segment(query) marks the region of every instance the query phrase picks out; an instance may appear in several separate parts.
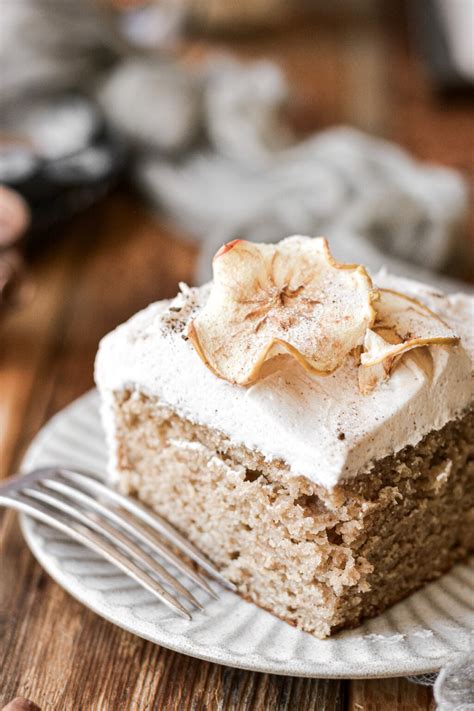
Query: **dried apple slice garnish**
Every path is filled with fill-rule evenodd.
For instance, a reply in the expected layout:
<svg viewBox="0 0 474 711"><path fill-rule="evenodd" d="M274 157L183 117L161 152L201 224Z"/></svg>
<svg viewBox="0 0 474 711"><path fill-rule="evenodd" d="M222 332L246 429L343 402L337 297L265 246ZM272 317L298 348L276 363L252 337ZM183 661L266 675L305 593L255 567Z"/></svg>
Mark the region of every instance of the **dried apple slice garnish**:
<svg viewBox="0 0 474 711"><path fill-rule="evenodd" d="M374 293L370 278L362 266L339 264L331 257L326 239L293 236L275 245L253 243L241 240L230 242L219 250L213 260L214 281L207 303L188 328L189 337L204 363L218 376L232 383L247 385L255 381L265 360L281 353L289 353L307 370L317 374L327 374L339 367L353 349L362 344L367 330L374 322L375 314L372 304Z"/></svg>
<svg viewBox="0 0 474 711"><path fill-rule="evenodd" d="M389 289L379 289L379 298L375 304L376 314L375 324L366 333L359 371L359 387L362 393L366 393L388 378L397 360L404 354L412 349L439 344L455 344L460 340L449 326L436 314L416 299ZM429 365L426 358L415 359L425 372L429 372Z"/></svg>
<svg viewBox="0 0 474 711"><path fill-rule="evenodd" d="M411 297L389 289L379 289L379 298L375 304L376 318L374 329L368 329L364 345L364 351L361 356L361 364L368 366L376 364L414 348L426 345L443 344L453 344L458 342L459 338L452 330L440 317L419 301ZM376 339L371 338L374 331L380 337Z"/></svg>

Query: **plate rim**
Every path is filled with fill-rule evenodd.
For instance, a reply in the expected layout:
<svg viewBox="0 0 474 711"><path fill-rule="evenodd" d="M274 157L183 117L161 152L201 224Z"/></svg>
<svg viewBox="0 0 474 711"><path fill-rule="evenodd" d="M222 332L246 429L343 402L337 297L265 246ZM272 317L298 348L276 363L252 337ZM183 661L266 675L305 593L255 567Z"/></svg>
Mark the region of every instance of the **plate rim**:
<svg viewBox="0 0 474 711"><path fill-rule="evenodd" d="M285 668L285 662L266 663L256 664L246 664L233 657L227 660L219 657L212 653L206 654L192 642L187 644L193 651L184 650L179 645L160 641L142 631L138 631L117 616L110 614L94 601L89 600L86 595L81 594L82 588L77 589L68 579L68 574L62 575L60 565L54 563L54 558L43 551L34 530L34 520L26 514L20 513L19 518L21 532L30 550L37 561L52 579L74 599L91 611L109 622L126 631L161 647L201 660L247 671L304 678L335 679L369 679L411 676L437 672L454 654L434 660L436 664L428 665L426 659L420 659L420 665L417 666L399 659L394 660L392 669L385 668L379 671L358 673L355 662L351 664L352 669L329 674L321 665L313 671L298 670L293 668ZM76 407L97 396L97 390L92 388L71 402L52 416L40 429L30 442L22 458L19 470L23 472L31 465L54 424ZM385 661L385 667L389 662Z"/></svg>

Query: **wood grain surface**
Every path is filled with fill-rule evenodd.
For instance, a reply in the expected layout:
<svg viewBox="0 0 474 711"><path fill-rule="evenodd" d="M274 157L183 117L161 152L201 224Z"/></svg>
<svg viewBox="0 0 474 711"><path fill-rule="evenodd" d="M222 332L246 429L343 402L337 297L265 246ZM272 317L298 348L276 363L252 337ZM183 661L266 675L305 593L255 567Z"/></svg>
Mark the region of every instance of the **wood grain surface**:
<svg viewBox="0 0 474 711"><path fill-rule="evenodd" d="M21 537L15 515L0 512L0 709L16 696L27 697L45 709L108 711L149 710L253 710L377 711L434 709L431 690L402 679L359 681L329 681L279 677L236 670L196 660L153 645L117 628L81 606L52 581L34 560ZM74 221L50 249L32 262L31 269L36 285L35 299L25 308L7 315L0 323L0 477L13 475L31 438L49 417L93 385L92 368L98 340L110 329L153 300L174 295L179 280L191 281L198 248L148 213L137 198L122 190ZM337 19L320 26L289 28L286 35L231 41L231 46L245 57L270 56L282 63L296 91L291 117L301 132L344 121L399 140L417 155L461 168L472 180L474 170L468 148L471 137L466 106L441 104L434 99L397 26L375 17L370 23L355 24L350 34ZM201 43L189 43L184 58L193 60L202 51Z"/></svg>

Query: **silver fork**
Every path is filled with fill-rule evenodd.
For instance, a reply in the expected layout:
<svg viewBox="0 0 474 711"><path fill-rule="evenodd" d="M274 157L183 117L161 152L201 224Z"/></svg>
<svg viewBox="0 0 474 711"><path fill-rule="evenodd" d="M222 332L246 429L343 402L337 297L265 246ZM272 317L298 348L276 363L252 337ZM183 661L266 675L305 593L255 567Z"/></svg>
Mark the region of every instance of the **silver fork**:
<svg viewBox="0 0 474 711"><path fill-rule="evenodd" d="M170 608L186 619L191 619L191 613L178 598L183 598L195 608L203 609L199 601L159 560L165 561L204 591L212 597L218 597L201 573L194 569L189 561L176 554L166 543L172 544L210 576L231 590L235 589L204 556L200 551L164 519L134 499L122 495L105 485L95 473L63 467L46 467L10 479L0 485L0 506L8 507L24 513L58 530L99 554L149 591Z"/></svg>

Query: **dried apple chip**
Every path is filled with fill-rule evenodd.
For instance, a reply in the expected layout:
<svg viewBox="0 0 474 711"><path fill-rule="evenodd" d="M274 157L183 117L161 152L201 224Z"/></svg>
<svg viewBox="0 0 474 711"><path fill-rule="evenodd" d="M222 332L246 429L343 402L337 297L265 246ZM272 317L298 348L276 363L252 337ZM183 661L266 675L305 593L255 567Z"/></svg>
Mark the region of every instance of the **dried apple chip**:
<svg viewBox="0 0 474 711"><path fill-rule="evenodd" d="M440 317L419 301L411 297L389 289L379 289L379 298L375 305L377 315L373 331L382 337L375 340L371 338L371 329L368 330L364 344L364 351L361 356L361 364L368 366L374 365L414 348L426 345L443 344L453 344L458 342L459 338L452 330Z"/></svg>
<svg viewBox="0 0 474 711"><path fill-rule="evenodd" d="M236 240L226 245L218 251L213 260L214 280L207 303L188 328L188 335L204 363L218 376L232 383L246 385L255 381L265 360L281 353L290 353L310 372L326 375L339 367L353 349L362 344L367 330L374 322L375 314L372 304L374 293L370 278L362 266L339 264L331 257L326 239L294 236L273 245Z"/></svg>
<svg viewBox="0 0 474 711"><path fill-rule="evenodd" d="M439 344L455 344L460 340L450 327L446 325L440 317L416 299L389 289L379 289L379 298L375 304L376 314L375 324L366 333L359 371L359 387L362 393L366 393L388 378L395 364L400 357L412 349ZM429 356L415 359L424 372L429 373Z"/></svg>

